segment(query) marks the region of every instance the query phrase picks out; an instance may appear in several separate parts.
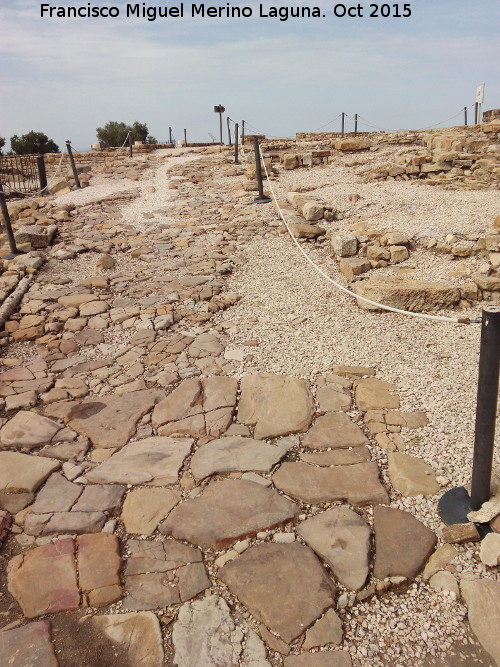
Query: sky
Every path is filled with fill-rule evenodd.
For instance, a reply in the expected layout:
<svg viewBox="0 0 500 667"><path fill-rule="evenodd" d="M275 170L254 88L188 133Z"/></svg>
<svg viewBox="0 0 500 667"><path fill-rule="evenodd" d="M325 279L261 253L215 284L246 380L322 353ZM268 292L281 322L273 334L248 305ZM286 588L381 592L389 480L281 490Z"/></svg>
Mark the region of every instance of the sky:
<svg viewBox="0 0 500 667"><path fill-rule="evenodd" d="M361 115L359 129L417 129L440 123L444 126L463 123L461 109L474 103L477 85L486 83L483 110L500 107L500 0L421 0L383 5L391 10L409 8L411 17L370 17L374 2L338 3L312 0L301 5L264 3L263 14L269 14L269 7L320 7L320 18L291 18L286 21L260 15L259 2L229 2L230 7L251 8L251 18L210 18L191 15L192 2L183 2L185 18L158 18L154 21L126 16L127 3L120 0L62 1L52 7L118 7L119 18L41 18L41 3L30 0L0 0L0 136L7 138L33 130L44 132L61 147L68 138L75 149L89 149L96 140L96 129L109 121L145 122L159 142L167 139L169 125L178 140L186 127L188 141L211 141L210 134L218 137L218 117L212 107L222 103L231 119L246 121L248 129L272 136L293 136L297 131L340 130L340 113ZM156 4L145 2L146 7L180 7L176 0ZM334 16L334 7L340 14L345 7L362 16ZM353 121L347 117L346 130L353 130ZM204 7L227 7L225 2Z"/></svg>

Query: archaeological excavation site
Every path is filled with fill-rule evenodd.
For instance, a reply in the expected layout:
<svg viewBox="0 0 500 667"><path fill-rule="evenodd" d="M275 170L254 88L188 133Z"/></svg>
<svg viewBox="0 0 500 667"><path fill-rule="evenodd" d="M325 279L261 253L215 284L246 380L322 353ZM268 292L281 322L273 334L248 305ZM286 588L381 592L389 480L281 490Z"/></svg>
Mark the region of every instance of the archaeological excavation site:
<svg viewBox="0 0 500 667"><path fill-rule="evenodd" d="M500 664L500 461L494 435L497 410L500 315L500 111L492 111L481 124L428 130L365 133L315 132L284 139L248 133L236 145L177 143L45 154L41 183L37 156L1 157L0 357L0 665L12 667L496 667Z"/></svg>

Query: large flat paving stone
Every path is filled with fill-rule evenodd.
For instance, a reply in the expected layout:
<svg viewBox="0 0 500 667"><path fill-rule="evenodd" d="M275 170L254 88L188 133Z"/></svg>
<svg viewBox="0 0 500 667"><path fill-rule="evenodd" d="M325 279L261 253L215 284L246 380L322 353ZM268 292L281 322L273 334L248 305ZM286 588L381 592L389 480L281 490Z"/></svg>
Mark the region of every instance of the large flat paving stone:
<svg viewBox="0 0 500 667"><path fill-rule="evenodd" d="M128 610L147 610L187 601L210 586L210 581L207 576L200 550L196 548L171 540L163 542L153 541L145 541L130 539L127 544L130 554L125 567L125 593L124 607Z"/></svg>
<svg viewBox="0 0 500 667"><path fill-rule="evenodd" d="M35 492L52 473L61 466L61 461L49 458L32 456L16 452L4 451L0 451L0 492L11 494Z"/></svg>
<svg viewBox="0 0 500 667"><path fill-rule="evenodd" d="M80 601L80 594L77 583L75 560L75 544L73 538L67 538L38 547L24 554L16 556L9 562L7 570L9 591L19 603L26 618L32 618L46 614L78 608Z"/></svg>
<svg viewBox="0 0 500 667"><path fill-rule="evenodd" d="M361 411L388 409L399 409L400 403L396 385L387 382L376 378L366 378L356 382L355 394L355 398L357 406Z"/></svg>
<svg viewBox="0 0 500 667"><path fill-rule="evenodd" d="M160 526L160 532L185 540L197 545L217 549L249 536L254 535L259 531L291 521L299 511L298 506L274 491L253 482L242 480L223 480L210 483L201 496L183 502L173 509L167 518Z"/></svg>
<svg viewBox="0 0 500 667"><path fill-rule="evenodd" d="M58 667L58 663L50 636L50 624L48 620L41 620L21 627L5 631L0 631L0 654L3 665L15 667Z"/></svg>
<svg viewBox="0 0 500 667"><path fill-rule="evenodd" d="M317 449L338 448L346 448L359 446L368 444L368 440L359 427L343 412L331 413L318 417L314 425L305 435L302 443L304 447Z"/></svg>
<svg viewBox="0 0 500 667"><path fill-rule="evenodd" d="M428 528L408 512L393 508L378 505L374 510L375 551L374 576L381 580L393 576L403 576L409 578L413 578L421 571L437 544L437 538L433 531Z"/></svg>
<svg viewBox="0 0 500 667"><path fill-rule="evenodd" d="M130 443L114 454L110 458L87 473L85 478L92 482L104 484L146 484L154 486L160 486L174 484L178 481L178 473L192 446L193 440L184 438L177 439L161 436L157 436Z"/></svg>
<svg viewBox="0 0 500 667"><path fill-rule="evenodd" d="M122 562L120 554L120 545L118 537L113 534L104 533L80 535L77 539L77 557L79 586L89 606L103 606L119 600L123 595L120 582L120 570Z"/></svg>
<svg viewBox="0 0 500 667"><path fill-rule="evenodd" d="M500 582L490 579L482 579L478 578L470 579L462 577L460 584L461 593L467 605L469 623L474 633L483 647L491 656L495 664L500 664L500 635L498 631L500 627Z"/></svg>
<svg viewBox="0 0 500 667"><path fill-rule="evenodd" d="M268 471L287 454L287 447L269 445L262 441L243 437L235 436L218 439L206 444L197 449L191 460L191 469L194 479L200 480L216 472L247 471L263 472Z"/></svg>
<svg viewBox="0 0 500 667"><path fill-rule="evenodd" d="M314 412L314 403L309 383L305 380L287 376L267 374L243 376L240 384L241 392L238 408L238 422L254 426L254 438L259 439L275 437L292 433L307 431L311 423Z"/></svg>
<svg viewBox="0 0 500 667"><path fill-rule="evenodd" d="M119 448L124 446L135 433L137 422L164 396L164 392L156 390L143 390L121 395L109 396L86 400L75 403L68 407L65 419L71 428L90 439L95 447L102 448Z"/></svg>
<svg viewBox="0 0 500 667"><path fill-rule="evenodd" d="M153 533L161 520L164 519L181 498L180 491L169 489L154 487L149 488L145 487L137 489L133 489L127 496L124 503L121 518L128 533L139 534L148 536Z"/></svg>
<svg viewBox="0 0 500 667"><path fill-rule="evenodd" d="M302 522L297 528L297 532L304 540L321 558L327 562L335 576L345 587L351 590L360 589L364 584L368 575L369 567L370 538L371 532L367 523L355 512L346 506L339 506L326 511Z"/></svg>
<svg viewBox="0 0 500 667"><path fill-rule="evenodd" d="M332 579L328 575L312 550L302 544L278 544L266 543L251 547L238 558L225 565L219 572L218 576L248 609L257 618L273 631L278 633L285 642L290 642L298 637L329 607L333 604L336 587Z"/></svg>
<svg viewBox="0 0 500 667"><path fill-rule="evenodd" d="M69 511L81 494L83 490L82 486L69 481L62 475L56 472L52 474L38 494L35 501L31 507L31 511L39 514L53 512Z"/></svg>
<svg viewBox="0 0 500 667"><path fill-rule="evenodd" d="M237 665L250 665L254 667L265 667L270 664L266 659L266 650L260 638L243 622L236 624L224 599L215 595L183 604L173 627L172 638L175 651L174 664L180 667L233 667Z"/></svg>
<svg viewBox="0 0 500 667"><path fill-rule="evenodd" d="M437 494L441 488L437 481L432 467L420 458L397 452L390 452L388 455L388 468L389 478L394 488L404 496L431 495Z"/></svg>
<svg viewBox="0 0 500 667"><path fill-rule="evenodd" d="M94 616L88 621L103 633L106 638L122 652L127 656L127 664L131 666L163 667L164 661L164 654L162 636L158 618L151 612L141 612L137 613L117 614Z"/></svg>
<svg viewBox="0 0 500 667"><path fill-rule="evenodd" d="M65 426L46 417L41 416L34 412L21 410L0 429L0 448L5 447L13 447L17 448L30 449L51 443L55 440L58 433Z"/></svg>
<svg viewBox="0 0 500 667"><path fill-rule="evenodd" d="M308 503L330 502L336 500L343 500L355 505L363 505L384 503L388 502L387 493L379 481L377 464L373 462L360 463L352 465L329 468L316 467L303 462L285 462L273 476L273 482L276 487L288 495L301 501Z"/></svg>

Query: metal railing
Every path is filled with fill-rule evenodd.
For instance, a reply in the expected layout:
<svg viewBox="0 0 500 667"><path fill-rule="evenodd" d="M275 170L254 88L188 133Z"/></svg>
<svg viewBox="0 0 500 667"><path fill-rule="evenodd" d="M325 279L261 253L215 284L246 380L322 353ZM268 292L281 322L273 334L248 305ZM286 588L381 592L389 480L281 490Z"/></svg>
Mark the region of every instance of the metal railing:
<svg viewBox="0 0 500 667"><path fill-rule="evenodd" d="M44 159L42 155L15 155L11 156L0 156L0 180L6 195L15 194L23 194L41 190L47 186Z"/></svg>

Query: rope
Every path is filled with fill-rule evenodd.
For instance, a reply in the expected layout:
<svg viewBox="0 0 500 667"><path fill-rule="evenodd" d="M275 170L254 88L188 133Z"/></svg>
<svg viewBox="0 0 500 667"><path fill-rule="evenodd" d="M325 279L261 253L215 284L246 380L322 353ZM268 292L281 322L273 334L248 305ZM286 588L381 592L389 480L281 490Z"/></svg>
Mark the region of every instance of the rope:
<svg viewBox="0 0 500 667"><path fill-rule="evenodd" d="M334 122L339 118L340 118L342 114L338 114L336 117L324 125L311 131L313 133L318 131L330 125Z"/></svg>
<svg viewBox="0 0 500 667"><path fill-rule="evenodd" d="M54 174L47 184L43 189L35 191L25 192L18 191L9 189L9 194L17 194L29 196L30 195L42 194L46 190L47 190L54 181L61 167L62 163L65 154L62 150L60 160Z"/></svg>
<svg viewBox="0 0 500 667"><path fill-rule="evenodd" d="M448 322L464 324L477 323L480 321L467 318L455 318L443 316L431 315L421 313L417 313L388 306L356 294L333 279L318 266L309 256L298 242L284 216L276 196L273 186L272 186L262 152L259 145L259 153L263 163L267 181L280 216L285 226L293 241L308 262L312 265L315 270L338 289L354 297L367 303L382 309L397 313L420 318L443 322Z"/></svg>

